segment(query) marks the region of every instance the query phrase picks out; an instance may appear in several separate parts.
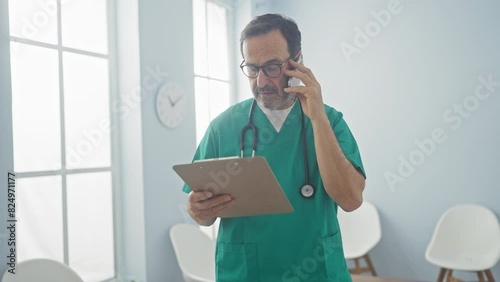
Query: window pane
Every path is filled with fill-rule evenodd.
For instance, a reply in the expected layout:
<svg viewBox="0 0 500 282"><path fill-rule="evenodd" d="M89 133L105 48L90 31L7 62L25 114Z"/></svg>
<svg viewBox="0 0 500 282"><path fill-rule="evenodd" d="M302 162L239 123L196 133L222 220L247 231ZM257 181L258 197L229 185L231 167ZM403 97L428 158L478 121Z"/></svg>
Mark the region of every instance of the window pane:
<svg viewBox="0 0 500 282"><path fill-rule="evenodd" d="M225 80L229 79L228 66L228 50L227 27L227 20L226 9L208 1L207 5L208 15L208 40L209 76L212 77Z"/></svg>
<svg viewBox="0 0 500 282"><path fill-rule="evenodd" d="M66 156L67 167L72 169L77 168L85 168L110 166L111 162L110 139L108 64L107 60L88 56L69 53L63 53L65 112Z"/></svg>
<svg viewBox="0 0 500 282"><path fill-rule="evenodd" d="M86 281L99 281L114 277L114 249L113 230L112 199L112 193L111 172L102 172L100 173L90 173L74 175L68 175L67 181L68 217L68 230L69 262L70 266L76 270L82 277Z"/></svg>
<svg viewBox="0 0 500 282"><path fill-rule="evenodd" d="M107 54L107 9L106 5L107 1L103 0L66 0L67 4L61 5L62 31L62 40L63 46L68 47L75 48L98 53Z"/></svg>
<svg viewBox="0 0 500 282"><path fill-rule="evenodd" d="M10 33L13 36L54 44L57 44L57 4L56 0L48 0L44 1L36 0L9 0L9 11Z"/></svg>
<svg viewBox="0 0 500 282"><path fill-rule="evenodd" d="M209 103L210 111L210 121L216 117L230 106L229 83L213 80L209 80L209 95L210 99Z"/></svg>
<svg viewBox="0 0 500 282"><path fill-rule="evenodd" d="M208 127L210 120L209 100L208 85L208 79L205 78L195 77L195 99L196 121L196 130L197 146L203 137L205 132Z"/></svg>
<svg viewBox="0 0 500 282"><path fill-rule="evenodd" d="M196 120L196 127L197 145L200 142L211 120L216 117L230 106L230 102L229 83L206 79L207 78L195 77L195 98Z"/></svg>
<svg viewBox="0 0 500 282"><path fill-rule="evenodd" d="M59 77L58 58L57 51L18 43L11 43L12 48L18 48L19 53L11 55L13 111L14 171L21 172L60 169L61 158L60 127ZM22 47L14 47L22 45Z"/></svg>
<svg viewBox="0 0 500 282"><path fill-rule="evenodd" d="M61 180L60 176L51 176L49 177L23 178L17 180L16 184L17 194L16 200L17 202L16 208L17 214L17 241L20 245L17 250L18 261L22 261L35 258L48 258L64 262L63 256L62 203Z"/></svg>
<svg viewBox="0 0 500 282"><path fill-rule="evenodd" d="M194 66L195 74L205 76L207 75L207 50L206 46L207 42L206 17L205 1L201 0L193 0L193 13L194 47Z"/></svg>

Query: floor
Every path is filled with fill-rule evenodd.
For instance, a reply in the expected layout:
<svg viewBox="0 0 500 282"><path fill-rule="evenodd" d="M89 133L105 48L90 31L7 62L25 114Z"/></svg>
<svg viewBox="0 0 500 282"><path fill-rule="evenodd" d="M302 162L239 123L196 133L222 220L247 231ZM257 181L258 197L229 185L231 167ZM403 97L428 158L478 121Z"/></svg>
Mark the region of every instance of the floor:
<svg viewBox="0 0 500 282"><path fill-rule="evenodd" d="M416 282L418 281L411 280L397 279L376 277L359 275L352 275L352 281L355 282Z"/></svg>

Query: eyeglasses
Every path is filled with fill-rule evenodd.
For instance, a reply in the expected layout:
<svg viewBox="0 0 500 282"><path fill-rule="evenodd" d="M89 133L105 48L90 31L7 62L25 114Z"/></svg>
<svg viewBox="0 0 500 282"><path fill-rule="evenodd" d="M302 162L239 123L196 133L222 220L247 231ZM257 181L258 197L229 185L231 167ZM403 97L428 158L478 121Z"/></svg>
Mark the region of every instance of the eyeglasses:
<svg viewBox="0 0 500 282"><path fill-rule="evenodd" d="M282 71L282 67L294 56L291 56L285 60L286 61L280 64L276 63L265 64L264 66L246 65L244 59L240 65L240 67L242 71L247 77L252 78L257 78L260 70L261 69L266 76L270 78L274 78L278 77L281 73Z"/></svg>

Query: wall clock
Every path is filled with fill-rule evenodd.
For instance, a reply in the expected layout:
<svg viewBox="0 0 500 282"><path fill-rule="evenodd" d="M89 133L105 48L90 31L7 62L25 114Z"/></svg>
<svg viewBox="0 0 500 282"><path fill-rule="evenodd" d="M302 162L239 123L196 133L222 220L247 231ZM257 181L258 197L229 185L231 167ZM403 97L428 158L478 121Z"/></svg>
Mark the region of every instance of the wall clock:
<svg viewBox="0 0 500 282"><path fill-rule="evenodd" d="M174 82L167 82L162 85L159 89L156 98L156 110L158 117L162 124L168 128L173 128L177 127L181 124L184 119L186 115L186 99L183 87L179 84Z"/></svg>

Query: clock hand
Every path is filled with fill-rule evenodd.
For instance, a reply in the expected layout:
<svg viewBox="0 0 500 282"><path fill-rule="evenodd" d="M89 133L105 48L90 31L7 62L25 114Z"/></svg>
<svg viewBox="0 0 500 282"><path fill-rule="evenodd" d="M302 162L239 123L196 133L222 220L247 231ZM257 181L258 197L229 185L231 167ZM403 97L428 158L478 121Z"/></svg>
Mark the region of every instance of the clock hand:
<svg viewBox="0 0 500 282"><path fill-rule="evenodd" d="M174 106L181 100L182 100L183 97L181 96L174 101L173 100L173 104L171 101L172 106ZM170 100L170 97L169 98Z"/></svg>
<svg viewBox="0 0 500 282"><path fill-rule="evenodd" d="M173 101L172 100L170 96L167 96L171 106L173 107L173 105L174 107L177 102L176 100L175 102Z"/></svg>

